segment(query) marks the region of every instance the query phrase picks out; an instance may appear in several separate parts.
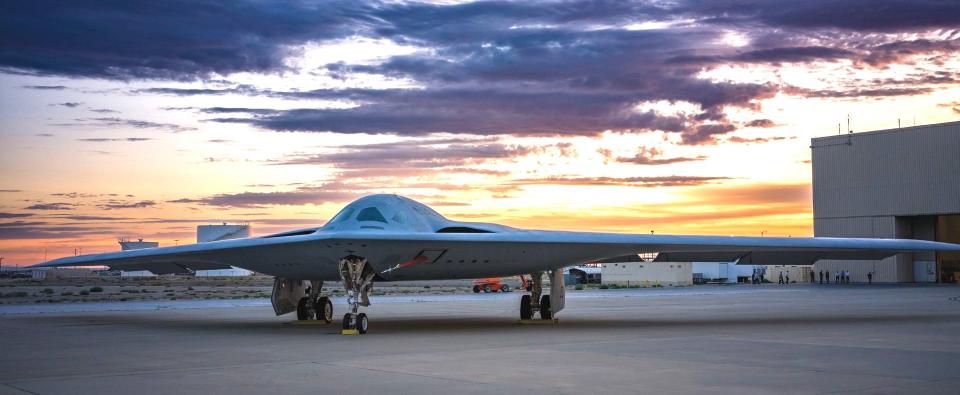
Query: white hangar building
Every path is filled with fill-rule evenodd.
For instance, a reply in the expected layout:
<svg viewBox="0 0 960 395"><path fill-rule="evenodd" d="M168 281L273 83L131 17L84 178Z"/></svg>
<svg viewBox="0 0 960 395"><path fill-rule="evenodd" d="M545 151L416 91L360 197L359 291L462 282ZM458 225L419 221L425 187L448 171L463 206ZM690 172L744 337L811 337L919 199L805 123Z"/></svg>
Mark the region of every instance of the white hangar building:
<svg viewBox="0 0 960 395"><path fill-rule="evenodd" d="M811 141L813 180L814 231L816 236L898 238L920 239L954 243L960 243L960 122L944 123L815 138ZM874 272L873 282L931 282L960 283L960 253L905 253L877 261L819 261L813 270L850 271L852 282L867 282L867 272Z"/></svg>

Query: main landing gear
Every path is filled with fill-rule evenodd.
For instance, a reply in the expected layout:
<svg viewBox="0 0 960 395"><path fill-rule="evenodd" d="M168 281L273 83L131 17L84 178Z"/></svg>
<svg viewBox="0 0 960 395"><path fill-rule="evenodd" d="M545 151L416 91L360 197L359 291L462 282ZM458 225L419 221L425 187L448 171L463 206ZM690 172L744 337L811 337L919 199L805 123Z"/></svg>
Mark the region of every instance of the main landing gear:
<svg viewBox="0 0 960 395"><path fill-rule="evenodd" d="M553 320L556 313L563 309L565 302L565 298L564 281L562 271L558 269L550 272L551 278L551 294L546 295L542 295L542 288L543 272L536 272L531 274L531 280L529 288L530 294L522 296L520 300L520 315L521 321L532 320L534 315L538 313L541 320ZM556 300L552 303L551 298L552 294Z"/></svg>
<svg viewBox="0 0 960 395"><path fill-rule="evenodd" d="M297 304L296 310L298 320L302 321L311 320L319 320L328 323L332 322L333 318L333 308L329 297L319 295L323 285L323 281L312 280L310 286L305 290L308 295L300 298Z"/></svg>
<svg viewBox="0 0 960 395"><path fill-rule="evenodd" d="M354 331L358 334L365 334L369 326L367 315L358 311L360 306L370 306L369 294L372 289L375 273L365 258L354 256L349 256L339 260L339 273L347 293L350 311L343 316L343 334L350 334Z"/></svg>

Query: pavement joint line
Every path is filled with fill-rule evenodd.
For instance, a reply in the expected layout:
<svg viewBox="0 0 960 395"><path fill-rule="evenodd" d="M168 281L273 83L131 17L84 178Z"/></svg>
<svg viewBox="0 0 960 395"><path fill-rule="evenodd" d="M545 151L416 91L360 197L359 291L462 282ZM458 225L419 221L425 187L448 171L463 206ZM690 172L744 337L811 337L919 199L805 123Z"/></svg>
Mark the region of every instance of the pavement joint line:
<svg viewBox="0 0 960 395"><path fill-rule="evenodd" d="M3 383L3 385L7 386L16 390L26 393L34 395L39 395L39 393L27 390L23 388L18 387L10 383Z"/></svg>
<svg viewBox="0 0 960 395"><path fill-rule="evenodd" d="M494 382L489 382L466 380L446 377L438 376L434 376L415 373L411 373L398 371L356 366L350 365L345 365L326 362L312 362L313 364L343 368L364 370L374 372L398 375L419 377L433 379L456 382L460 383L489 385L492 384L501 384Z"/></svg>

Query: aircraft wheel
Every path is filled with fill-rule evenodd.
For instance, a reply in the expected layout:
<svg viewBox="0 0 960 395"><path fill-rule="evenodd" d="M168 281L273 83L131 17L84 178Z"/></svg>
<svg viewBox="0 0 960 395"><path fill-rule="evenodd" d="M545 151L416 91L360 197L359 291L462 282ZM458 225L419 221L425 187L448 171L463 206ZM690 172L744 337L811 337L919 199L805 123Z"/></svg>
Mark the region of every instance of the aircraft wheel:
<svg viewBox="0 0 960 395"><path fill-rule="evenodd" d="M355 323L353 320L352 314L350 313L346 313L343 317L342 325L342 329L348 330L349 329L354 329Z"/></svg>
<svg viewBox="0 0 960 395"><path fill-rule="evenodd" d="M324 321L328 323L332 322L333 308L332 303L328 297L322 296L315 305L318 309L316 319Z"/></svg>
<svg viewBox="0 0 960 395"><path fill-rule="evenodd" d="M541 319L547 320L552 318L552 312L550 308L550 295L542 295L540 303L540 315Z"/></svg>
<svg viewBox="0 0 960 395"><path fill-rule="evenodd" d="M308 320L312 319L314 315L310 308L308 308L308 297L303 297L298 301L297 310L297 316L298 320Z"/></svg>
<svg viewBox="0 0 960 395"><path fill-rule="evenodd" d="M475 285L474 287L473 285L473 292L475 293L479 293L481 292L481 288L479 286Z"/></svg>
<svg viewBox="0 0 960 395"><path fill-rule="evenodd" d="M532 319L533 314L532 307L532 299L531 295L523 295L520 300L520 315L522 320L527 320Z"/></svg>
<svg viewBox="0 0 960 395"><path fill-rule="evenodd" d="M483 288L483 292L485 293L489 293L493 290L492 289L490 285L484 285Z"/></svg>
<svg viewBox="0 0 960 395"><path fill-rule="evenodd" d="M510 287L507 285L503 285L501 288L501 292L506 293L511 291Z"/></svg>
<svg viewBox="0 0 960 395"><path fill-rule="evenodd" d="M357 316L356 323L357 329L360 334L364 334L367 333L369 324L367 315L364 313L359 313Z"/></svg>

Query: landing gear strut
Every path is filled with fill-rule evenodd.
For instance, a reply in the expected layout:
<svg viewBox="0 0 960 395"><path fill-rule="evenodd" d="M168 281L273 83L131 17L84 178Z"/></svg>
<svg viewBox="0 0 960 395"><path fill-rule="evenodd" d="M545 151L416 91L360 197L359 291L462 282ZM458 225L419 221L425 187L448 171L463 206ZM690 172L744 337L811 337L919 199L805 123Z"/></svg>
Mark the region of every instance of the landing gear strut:
<svg viewBox="0 0 960 395"><path fill-rule="evenodd" d="M350 311L343 316L343 328L344 332L355 330L360 334L366 334L369 324L366 314L358 312L360 306L370 306L369 295L372 288L375 273L365 258L354 256L349 256L339 260L339 273L347 294Z"/></svg>

